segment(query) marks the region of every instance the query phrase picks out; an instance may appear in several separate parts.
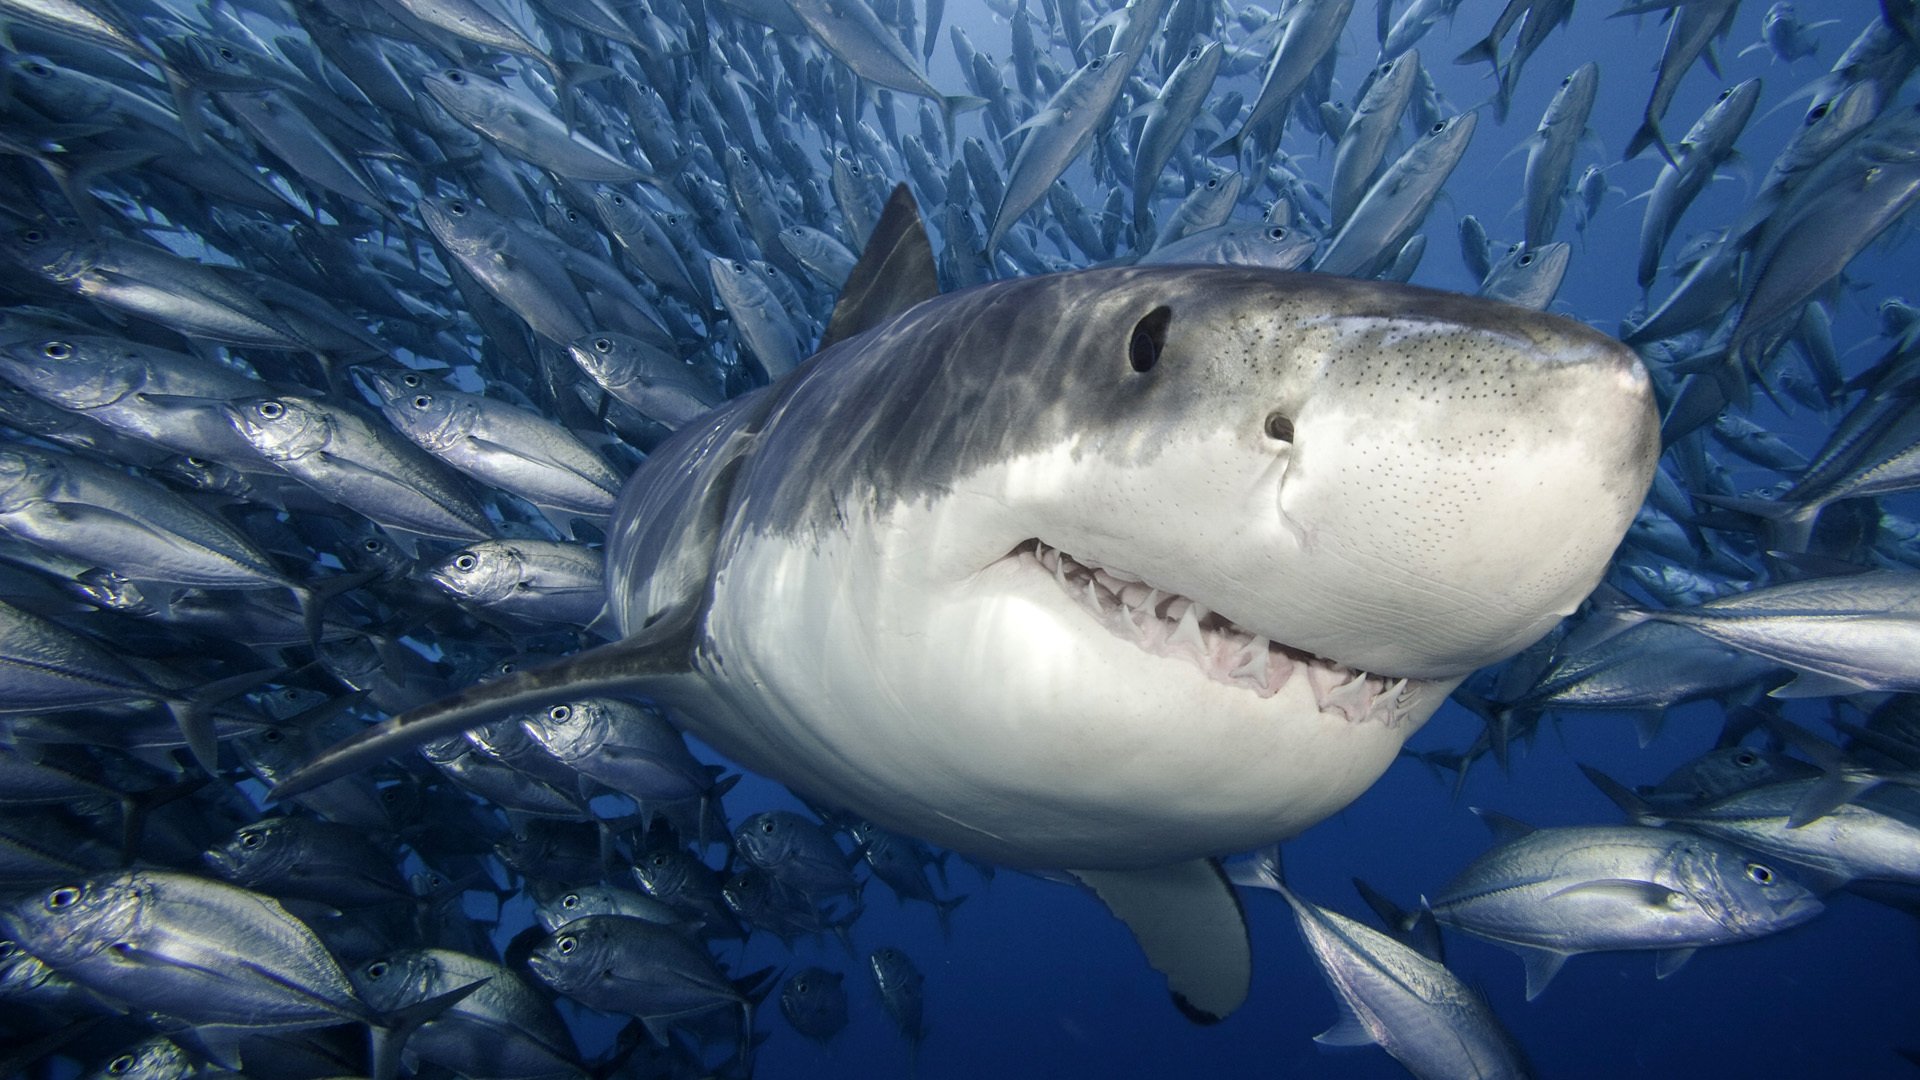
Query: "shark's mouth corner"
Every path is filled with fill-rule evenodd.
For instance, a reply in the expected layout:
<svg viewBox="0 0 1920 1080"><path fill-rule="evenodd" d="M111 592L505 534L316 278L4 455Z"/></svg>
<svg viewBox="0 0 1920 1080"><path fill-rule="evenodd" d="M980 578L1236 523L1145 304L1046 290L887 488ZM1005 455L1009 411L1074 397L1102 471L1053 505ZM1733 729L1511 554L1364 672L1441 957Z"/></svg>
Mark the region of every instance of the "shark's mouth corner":
<svg viewBox="0 0 1920 1080"><path fill-rule="evenodd" d="M1422 681L1376 675L1253 633L1189 597L1157 587L1133 575L1077 557L1032 537L1015 546L1004 559L1052 577L1058 587L1102 626L1152 655L1187 658L1212 680L1268 698L1282 691L1293 679L1304 679L1321 713L1337 713L1351 723L1374 717L1395 725L1404 718Z"/></svg>

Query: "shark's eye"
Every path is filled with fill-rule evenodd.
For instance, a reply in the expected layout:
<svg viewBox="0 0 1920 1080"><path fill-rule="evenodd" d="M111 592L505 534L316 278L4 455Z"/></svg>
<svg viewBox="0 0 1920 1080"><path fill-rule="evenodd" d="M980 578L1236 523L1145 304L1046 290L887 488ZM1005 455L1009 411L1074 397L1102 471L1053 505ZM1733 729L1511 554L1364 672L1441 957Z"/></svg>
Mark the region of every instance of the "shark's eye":
<svg viewBox="0 0 1920 1080"><path fill-rule="evenodd" d="M1281 412L1276 411L1269 414L1265 420L1264 429L1265 433L1268 437L1281 442L1292 443L1294 436L1294 425L1292 420Z"/></svg>
<svg viewBox="0 0 1920 1080"><path fill-rule="evenodd" d="M1746 869L1747 876L1756 883L1768 887L1776 882L1776 875L1770 868L1762 864L1750 863Z"/></svg>
<svg viewBox="0 0 1920 1080"><path fill-rule="evenodd" d="M1154 309L1141 318L1133 329L1129 344L1129 362L1133 370L1143 373L1152 369L1160 358L1165 342L1166 333L1171 319L1171 309L1163 305Z"/></svg>

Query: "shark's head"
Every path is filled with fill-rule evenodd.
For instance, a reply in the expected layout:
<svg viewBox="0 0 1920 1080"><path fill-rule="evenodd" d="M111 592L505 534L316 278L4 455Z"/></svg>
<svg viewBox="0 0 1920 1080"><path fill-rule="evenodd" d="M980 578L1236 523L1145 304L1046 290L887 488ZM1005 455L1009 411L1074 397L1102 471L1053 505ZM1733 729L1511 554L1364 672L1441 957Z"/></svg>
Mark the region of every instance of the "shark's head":
<svg viewBox="0 0 1920 1080"><path fill-rule="evenodd" d="M1152 267L1035 278L937 298L825 352L777 394L734 493L734 520L721 541L705 651L726 684L753 688L738 704L748 722L696 729L751 765L895 828L1015 864L1121 868L1253 847L1313 824L1363 791L1461 678L1534 642L1591 591L1639 506L1655 467L1658 427L1647 377L1632 352L1584 326L1552 316L1428 290L1239 268Z"/></svg>

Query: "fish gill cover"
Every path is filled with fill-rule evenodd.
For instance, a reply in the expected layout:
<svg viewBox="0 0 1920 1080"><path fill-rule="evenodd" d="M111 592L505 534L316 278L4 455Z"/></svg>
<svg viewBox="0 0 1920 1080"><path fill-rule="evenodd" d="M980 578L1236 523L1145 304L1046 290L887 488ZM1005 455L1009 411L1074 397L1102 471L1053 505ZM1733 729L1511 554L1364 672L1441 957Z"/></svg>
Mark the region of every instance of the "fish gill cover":
<svg viewBox="0 0 1920 1080"><path fill-rule="evenodd" d="M130 0L0 0L0 426L0 1072L10 1075L476 1076L1487 1075L1913 1076L1920 1061L1920 697L1920 318L1899 294L1915 269L1907 213L1920 193L1920 16L1911 2L1293 2L786 0L261 0L190 7ZM1287 855L1240 858L1167 885L1214 897L1210 926L1247 924L1252 984L1223 1020L1182 987L1215 988L1217 941L1147 903L1115 865L998 868L862 819L951 789L949 772L908 761L795 795L670 724L716 722L562 684L522 711L412 741L378 764L276 800L271 789L336 745L478 683L514 688L541 665L687 614L713 567L717 533L781 491L839 496L834 470L876 446L867 407L1001 457L967 432L1071 389L1025 369L1128 294L1036 285L922 306L897 340L842 341L829 364L806 366L848 281L882 315L922 298L915 233L882 213L896 183L912 193L944 291L1098 266L1227 264L1401 281L1550 311L1624 340L1644 361L1661 419L1659 469L1591 601L1515 656L1468 676L1378 779L1266 829ZM1139 509L1081 541L1023 533L990 572L1053 574L1099 637L1033 665L1075 665L1105 648L1143 669L1200 661L1189 704L1156 713L1161 738L1209 739L1202 701L1296 701L1327 725L1406 724L1414 672L1346 664L1263 623L1313 635L1338 618L1208 609L1204 566L1179 590L1110 554L1152 520ZM1179 795L1217 815L1227 775L1149 770L1116 787L1097 726L1000 808L1016 825L1077 805L1144 847L1179 847L1180 818L1127 806ZM1384 297L1345 372L1419 364L1462 340L1412 308L1586 341L1571 324L1412 293L1251 272L1292 316ZM1577 486L1624 437L1540 479L1570 485L1557 513L1467 522L1501 557L1459 610L1526 576L1528 555L1601 501ZM1232 300L1213 286L1174 305L1126 308L1112 371L1176 375L1195 354L1188 311ZM1365 498L1397 474L1312 453L1328 414L1257 404L1246 440ZM858 397L888 383L833 374L888 360L942 368L977 411ZM827 616L809 631L708 652L767 670L846 629ZM989 357L941 347L969 303L1018 330ZM1440 556L1446 533L1376 521L1402 544L1382 574ZM1405 616L1379 640L1457 645L1454 621ZM733 734L735 755L791 776L803 751ZM815 448L817 461L746 460L754 442ZM1145 269L1074 281L1242 280ZM729 575L790 586L756 566L734 534ZM1371 414L1344 430L1377 444L1407 430ZM878 225L896 261L856 268ZM676 469L715 480L692 494L656 481ZM831 434L793 429L834 405Z"/></svg>

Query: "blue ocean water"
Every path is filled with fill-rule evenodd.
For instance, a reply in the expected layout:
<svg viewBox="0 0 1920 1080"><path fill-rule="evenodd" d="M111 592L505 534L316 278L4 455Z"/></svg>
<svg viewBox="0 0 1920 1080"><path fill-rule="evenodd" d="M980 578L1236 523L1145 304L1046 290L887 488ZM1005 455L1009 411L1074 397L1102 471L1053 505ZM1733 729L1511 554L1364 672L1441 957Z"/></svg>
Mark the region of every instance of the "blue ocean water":
<svg viewBox="0 0 1920 1080"><path fill-rule="evenodd" d="M1254 990L1245 1007L1218 1025L1196 1028L1177 1012L1125 928L1086 892L1003 870L989 881L956 858L948 865L951 887L968 895L945 938L925 905L897 905L875 884L854 934L858 959L830 940L801 942L790 951L764 935L716 949L734 973L817 964L847 973L853 1023L826 1047L799 1037L770 1002L758 1014L757 1078L905 1076L909 1050L880 1008L864 969L864 954L883 943L903 947L926 975L927 1035L915 1062L918 1077L1262 1075L1324 1077L1403 1076L1379 1049L1326 1050L1311 1040L1335 1020L1334 1003L1276 895L1245 896L1256 959ZM1911 915L1842 894L1812 923L1769 939L1705 950L1677 975L1656 981L1649 953L1576 956L1539 1000L1524 1002L1520 962L1494 945L1451 935L1449 965L1487 995L1543 1077L1616 1077L1644 1071L1710 1077L1909 1076L1916 1070L1896 1052L1920 1047L1920 930ZM1284 845L1289 882L1308 899L1356 916L1364 910L1348 879L1358 877L1405 903L1437 888L1490 842L1467 806L1484 806L1541 826L1613 822L1619 814L1575 768L1590 763L1629 783L1649 783L1712 745L1722 723L1716 702L1675 708L1659 738L1643 748L1625 715L1571 712L1548 722L1504 772L1488 759L1476 764L1457 796L1416 759L1404 758L1347 810ZM1523 143L1563 75L1590 59L1601 64L1599 102L1573 171L1604 162L1614 192L1581 236L1564 215L1558 237L1574 241L1572 267L1552 309L1611 331L1644 300L1634 280L1641 207L1660 165L1653 154L1618 163L1652 87L1665 30L1657 15L1608 19L1610 4L1586 0L1527 62L1505 125L1487 117L1425 226L1430 244L1413 282L1466 292L1475 287L1453 239L1456 220L1472 213L1502 245L1519 237ZM1689 211L1668 251L1699 230L1733 221L1805 109L1794 93L1817 78L1879 7L1869 0L1803 5L1806 19L1828 19L1817 56L1788 65L1743 47L1757 40L1764 5L1747 0L1717 53L1721 73L1689 71L1669 111L1665 130L1676 139L1721 89L1750 76L1765 80L1760 109L1739 142L1743 154ZM1884 350L1876 304L1908 287L1917 263L1903 224L1857 259L1828 307L1848 374L1862 370ZM1484 35L1503 4L1468 0L1419 44L1429 69L1454 110L1479 106L1493 93L1485 65L1455 66L1450 59ZM1818 449L1835 419L1759 398L1751 417L1809 455ZM1342 38L1333 96L1350 97L1373 58L1372 4L1359 3ZM1006 19L974 0L954 0L945 15L982 49L1004 60L1010 46ZM1412 749L1463 748L1480 729L1477 717L1449 704L1411 742ZM750 777L727 798L734 823L759 809L800 807L776 785ZM1293 125L1284 145L1308 180L1325 183L1333 147ZM957 93L964 83L944 40L929 71L936 86ZM1090 207L1107 197L1083 158L1065 176ZM604 1046L608 1023L569 1011L589 1050ZM1748 486L1774 484L1780 477L1730 457L1722 461ZM1827 702L1796 702L1787 715L1819 730ZM509 904L498 939L525 925L525 907ZM1920 497L1887 498L1889 512L1920 514ZM961 116L958 134L987 136L978 114ZM1215 86L1256 93L1257 72ZM1236 218L1263 211L1264 193L1247 196Z"/></svg>

